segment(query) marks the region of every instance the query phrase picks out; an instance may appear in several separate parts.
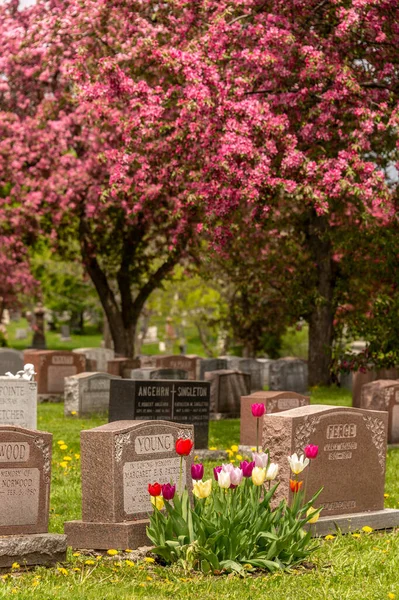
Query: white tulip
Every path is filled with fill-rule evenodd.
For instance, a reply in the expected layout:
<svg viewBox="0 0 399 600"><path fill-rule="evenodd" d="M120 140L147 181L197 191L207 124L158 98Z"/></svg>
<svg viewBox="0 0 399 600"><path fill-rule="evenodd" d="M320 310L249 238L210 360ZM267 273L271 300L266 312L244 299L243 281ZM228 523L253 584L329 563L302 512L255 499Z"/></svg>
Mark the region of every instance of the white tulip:
<svg viewBox="0 0 399 600"><path fill-rule="evenodd" d="M310 461L302 454L299 458L295 452L292 456L288 457L288 459L290 466L292 472L296 475L300 474L308 465Z"/></svg>

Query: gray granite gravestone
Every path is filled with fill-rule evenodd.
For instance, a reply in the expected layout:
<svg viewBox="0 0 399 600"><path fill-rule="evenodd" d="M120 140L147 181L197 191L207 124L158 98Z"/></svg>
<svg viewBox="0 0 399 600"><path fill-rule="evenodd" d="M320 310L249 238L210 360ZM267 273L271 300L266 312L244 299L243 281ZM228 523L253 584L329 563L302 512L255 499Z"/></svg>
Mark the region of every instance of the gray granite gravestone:
<svg viewBox="0 0 399 600"><path fill-rule="evenodd" d="M202 359L200 363L200 379L203 380L205 379L205 373L213 371L224 370L228 369L227 361L226 359L218 358L211 358L209 359Z"/></svg>
<svg viewBox="0 0 399 600"><path fill-rule="evenodd" d="M20 378L2 377L0 379L0 423L8 425L17 425L24 428L33 429L37 429L37 383Z"/></svg>
<svg viewBox="0 0 399 600"><path fill-rule="evenodd" d="M306 362L300 359L292 358L285 358L274 361L270 366L269 371L269 386L271 391L293 391L302 394L306 393L308 388L308 367Z"/></svg>
<svg viewBox="0 0 399 600"><path fill-rule="evenodd" d="M23 369L24 362L22 353L18 351L8 348L0 348L0 376L4 375L8 372L15 374L19 371Z"/></svg>
<svg viewBox="0 0 399 600"><path fill-rule="evenodd" d="M98 347L99 348L78 348L72 351L78 353L85 355L86 359L93 361L95 361L96 367L96 371L101 372L107 372L107 362L112 361L115 357L114 350L111 349Z"/></svg>
<svg viewBox="0 0 399 600"><path fill-rule="evenodd" d="M240 415L240 402L241 396L245 396L251 394L251 378L249 373L244 373L230 370L211 371L205 374L206 380L211 383L211 395L210 410L213 414L215 418L238 418Z"/></svg>
<svg viewBox="0 0 399 600"><path fill-rule="evenodd" d="M124 379L111 381L110 392L109 422L124 420L168 420L180 423L194 425L195 441L196 448L208 448L210 388L209 383L198 381L142 380L132 380Z"/></svg>
<svg viewBox="0 0 399 600"><path fill-rule="evenodd" d="M147 485L157 482L161 484L173 482L179 488L180 457L175 453L175 443L178 438L193 438L193 426L162 421L117 421L81 433L82 489L82 521L65 522L65 529L69 545L74 548L97 549L122 548L135 548L149 544L146 534L146 527L149 523L147 516L152 509ZM191 490L191 476L192 453L182 459L183 473L182 482Z"/></svg>
<svg viewBox="0 0 399 600"><path fill-rule="evenodd" d="M64 395L65 399L64 406L64 411L65 417L74 413L79 416L86 416L97 413L102 413L107 412L109 407L110 387L110 383L112 379L118 379L118 377L106 373L98 372L90 373L84 372L73 376L65 378L65 388Z"/></svg>

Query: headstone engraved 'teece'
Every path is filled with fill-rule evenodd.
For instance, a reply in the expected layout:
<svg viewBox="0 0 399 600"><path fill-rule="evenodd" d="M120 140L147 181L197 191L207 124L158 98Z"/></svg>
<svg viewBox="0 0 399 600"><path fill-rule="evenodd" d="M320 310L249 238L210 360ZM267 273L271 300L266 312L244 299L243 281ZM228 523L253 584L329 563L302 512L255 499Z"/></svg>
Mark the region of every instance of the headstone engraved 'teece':
<svg viewBox="0 0 399 600"><path fill-rule="evenodd" d="M84 355L79 354L67 351L60 351L38 350L34 351L28 350L23 353L25 361L33 364L37 374L36 379L38 387L38 395L43 396L62 395L64 391L64 378L83 372L86 366L86 359Z"/></svg>
<svg viewBox="0 0 399 600"><path fill-rule="evenodd" d="M319 445L319 454L299 478L307 477L307 500L323 486L323 490L317 500L316 506L323 506L323 516L346 514L381 510L384 506L384 492L388 414L383 412L332 406L311 405L265 416L263 423L263 447L270 449L271 460L280 464L280 483L277 494L279 498L289 498L291 494L289 487L290 472L287 457L295 452L302 453L305 446L309 444Z"/></svg>
<svg viewBox="0 0 399 600"><path fill-rule="evenodd" d="M99 549L135 547L148 544L145 529L148 524L147 516L153 509L148 491L148 484L156 482L161 484L171 482L179 486L180 458L175 451L175 443L178 438L193 438L193 427L164 421L119 421L81 432L82 484L82 520L65 523L65 530L69 544L76 548L90 548ZM191 475L192 453L187 457L183 457L183 468L182 485L191 486Z"/></svg>

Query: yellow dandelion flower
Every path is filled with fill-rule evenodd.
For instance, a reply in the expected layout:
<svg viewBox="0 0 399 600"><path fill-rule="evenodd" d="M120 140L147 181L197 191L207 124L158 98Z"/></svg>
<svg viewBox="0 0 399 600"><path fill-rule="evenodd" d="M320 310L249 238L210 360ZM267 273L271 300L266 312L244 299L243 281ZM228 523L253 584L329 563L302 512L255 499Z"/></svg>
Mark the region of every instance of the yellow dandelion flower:
<svg viewBox="0 0 399 600"><path fill-rule="evenodd" d="M131 567L132 567L136 564L132 561L127 559L125 561L125 565Z"/></svg>
<svg viewBox="0 0 399 600"><path fill-rule="evenodd" d="M366 533L371 533L373 530L373 528L369 526L364 526L363 528L362 526L362 531Z"/></svg>
<svg viewBox="0 0 399 600"><path fill-rule="evenodd" d="M71 415L74 416L77 414L77 411L71 411Z"/></svg>
<svg viewBox="0 0 399 600"><path fill-rule="evenodd" d="M103 558L101 557L103 556L99 555L97 556L96 557L96 561L99 561Z"/></svg>
<svg viewBox="0 0 399 600"><path fill-rule="evenodd" d="M74 557L78 557L82 554L80 552L76 552L71 555Z"/></svg>
<svg viewBox="0 0 399 600"><path fill-rule="evenodd" d="M242 455L238 454L236 455L236 459L240 461L244 459L243 458Z"/></svg>
<svg viewBox="0 0 399 600"><path fill-rule="evenodd" d="M394 600L396 597L394 593L390 592L389 591L388 595L387 595L390 600Z"/></svg>
<svg viewBox="0 0 399 600"><path fill-rule="evenodd" d="M384 498L389 498L389 494L388 493L384 493Z"/></svg>
<svg viewBox="0 0 399 600"><path fill-rule="evenodd" d="M64 456L63 459L63 461L72 461L72 457L68 456Z"/></svg>
<svg viewBox="0 0 399 600"><path fill-rule="evenodd" d="M20 564L18 562L14 562L12 565L12 569L18 569L20 568Z"/></svg>
<svg viewBox="0 0 399 600"><path fill-rule="evenodd" d="M217 449L217 447L213 446L210 446L208 449L212 451L218 450Z"/></svg>
<svg viewBox="0 0 399 600"><path fill-rule="evenodd" d="M251 447L251 451L253 452L257 452L257 448L255 447Z"/></svg>
<svg viewBox="0 0 399 600"><path fill-rule="evenodd" d="M231 449L234 453L237 453L238 451L238 447L237 445L233 445L232 444Z"/></svg>
<svg viewBox="0 0 399 600"><path fill-rule="evenodd" d="M144 583L140 583L139 586L141 587L145 587L146 584Z"/></svg>
<svg viewBox="0 0 399 600"><path fill-rule="evenodd" d="M63 461L59 463L60 467L65 468L69 467L68 466L68 462L64 461Z"/></svg>
<svg viewBox="0 0 399 600"><path fill-rule="evenodd" d="M94 560L90 559L89 559L85 561L85 565L94 565L96 564Z"/></svg>
<svg viewBox="0 0 399 600"><path fill-rule="evenodd" d="M155 563L155 559L151 557L145 557L144 560L145 562L150 563Z"/></svg>
<svg viewBox="0 0 399 600"><path fill-rule="evenodd" d="M352 536L354 538L359 538L362 536L358 533L353 533Z"/></svg>
<svg viewBox="0 0 399 600"><path fill-rule="evenodd" d="M114 556L118 554L118 551L115 549L109 549L108 551L107 549L107 554L111 556Z"/></svg>
<svg viewBox="0 0 399 600"><path fill-rule="evenodd" d="M68 570L62 567L58 567L57 570L60 574L64 575L68 575Z"/></svg>
<svg viewBox="0 0 399 600"><path fill-rule="evenodd" d="M68 447L65 443L61 445L60 444L60 449L62 450L66 450Z"/></svg>
<svg viewBox="0 0 399 600"><path fill-rule="evenodd" d="M328 541L331 540L332 540L336 537L333 535L330 534L326 535L324 539Z"/></svg>
<svg viewBox="0 0 399 600"><path fill-rule="evenodd" d="M4 574L6 575L1 575L0 578L4 580L8 578L9 576L9 574Z"/></svg>
<svg viewBox="0 0 399 600"><path fill-rule="evenodd" d="M81 569L77 567L76 566L73 570L73 571L78 572L80 572Z"/></svg>
<svg viewBox="0 0 399 600"><path fill-rule="evenodd" d="M11 593L16 594L18 592L18 588L12 588L11 591Z"/></svg>
<svg viewBox="0 0 399 600"><path fill-rule="evenodd" d="M59 445L65 445L65 442L62 440L58 440L57 443Z"/></svg>
<svg viewBox="0 0 399 600"><path fill-rule="evenodd" d="M74 456L76 460L79 460L80 458L80 454L76 453L75 452Z"/></svg>
<svg viewBox="0 0 399 600"><path fill-rule="evenodd" d="M127 553L129 553L133 552L133 550L129 548L125 549L126 554Z"/></svg>
<svg viewBox="0 0 399 600"><path fill-rule="evenodd" d="M151 581L154 579L152 577L148 576L146 577L147 581Z"/></svg>
<svg viewBox="0 0 399 600"><path fill-rule="evenodd" d="M35 578L32 582L32 586L37 587L35 586L39 585L40 581L39 581L36 579Z"/></svg>

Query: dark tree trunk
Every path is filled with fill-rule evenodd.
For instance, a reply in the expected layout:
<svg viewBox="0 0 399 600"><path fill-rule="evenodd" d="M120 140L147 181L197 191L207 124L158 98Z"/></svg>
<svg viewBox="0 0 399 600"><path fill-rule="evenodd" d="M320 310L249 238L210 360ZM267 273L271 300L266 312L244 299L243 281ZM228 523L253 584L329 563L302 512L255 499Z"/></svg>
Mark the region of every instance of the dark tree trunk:
<svg viewBox="0 0 399 600"><path fill-rule="evenodd" d="M328 386L331 382L331 375L330 370L331 366L333 334L333 321L334 315L333 302L335 278L332 256L333 251L329 233L329 227L327 217L318 217L314 215L310 229L310 246L317 271L315 300L309 319L309 352L308 356L309 378L309 386L321 385Z"/></svg>

